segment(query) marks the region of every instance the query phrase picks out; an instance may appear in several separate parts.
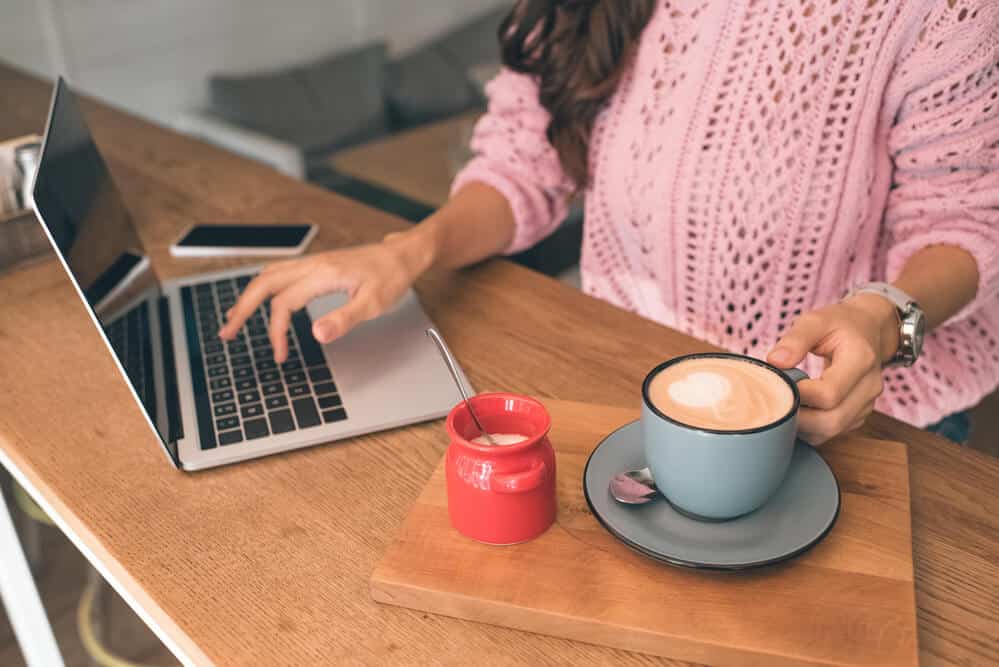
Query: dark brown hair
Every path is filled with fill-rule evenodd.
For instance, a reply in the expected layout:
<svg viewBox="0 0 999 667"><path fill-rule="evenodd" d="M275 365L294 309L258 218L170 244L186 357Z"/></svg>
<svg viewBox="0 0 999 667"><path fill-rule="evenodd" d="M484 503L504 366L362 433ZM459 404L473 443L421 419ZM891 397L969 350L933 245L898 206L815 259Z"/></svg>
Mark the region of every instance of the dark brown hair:
<svg viewBox="0 0 999 667"><path fill-rule="evenodd" d="M630 49L638 40L654 9L655 0L519 0L499 29L503 64L515 71L535 76L539 83L539 101L551 116L546 137L558 154L563 169L581 190L589 181L588 156L590 136L595 118L617 87Z"/></svg>

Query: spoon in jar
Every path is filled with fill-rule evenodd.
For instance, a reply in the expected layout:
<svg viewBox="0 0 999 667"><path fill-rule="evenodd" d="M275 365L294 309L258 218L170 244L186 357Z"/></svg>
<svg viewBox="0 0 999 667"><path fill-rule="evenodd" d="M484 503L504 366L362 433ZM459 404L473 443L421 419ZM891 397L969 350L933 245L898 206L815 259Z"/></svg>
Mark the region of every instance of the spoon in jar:
<svg viewBox="0 0 999 667"><path fill-rule="evenodd" d="M426 334L436 343L438 350L443 358L473 421L481 434L485 438L489 445L497 446L491 435L484 429L474 410L458 373L457 366L451 353L448 347L439 333L435 328L431 327L426 330Z"/></svg>
<svg viewBox="0 0 999 667"><path fill-rule="evenodd" d="M655 481L650 469L646 467L642 469L623 472L614 476L609 483L609 489L615 500L624 504L646 504L662 494L655 485Z"/></svg>

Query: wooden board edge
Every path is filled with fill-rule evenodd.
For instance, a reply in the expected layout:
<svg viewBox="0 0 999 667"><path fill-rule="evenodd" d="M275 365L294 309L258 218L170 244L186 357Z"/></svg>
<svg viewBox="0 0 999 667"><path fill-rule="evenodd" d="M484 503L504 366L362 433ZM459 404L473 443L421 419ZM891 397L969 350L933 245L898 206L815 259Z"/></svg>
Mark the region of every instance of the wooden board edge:
<svg viewBox="0 0 999 667"><path fill-rule="evenodd" d="M541 634L603 647L622 650L700 664L726 665L752 667L788 667L832 665L837 663L817 662L793 657L759 653L750 649L740 649L718 644L709 644L680 637L671 637L668 644L664 644L662 636L631 628L627 629L627 637L621 632L622 628L578 618L567 624L556 614L493 601L484 602L463 594L422 588L392 580L378 565L370 580L371 599L379 603L537 634ZM509 608L517 613L502 613Z"/></svg>

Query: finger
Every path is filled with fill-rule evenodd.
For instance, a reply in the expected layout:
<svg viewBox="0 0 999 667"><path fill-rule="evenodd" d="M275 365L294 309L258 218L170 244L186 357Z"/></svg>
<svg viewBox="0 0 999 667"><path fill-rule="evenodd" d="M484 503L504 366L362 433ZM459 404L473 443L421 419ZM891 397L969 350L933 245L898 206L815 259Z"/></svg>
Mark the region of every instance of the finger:
<svg viewBox="0 0 999 667"><path fill-rule="evenodd" d="M790 368L798 365L810 351L817 347L828 332L828 325L823 317L814 313L806 313L797 319L790 329L778 342L768 355L767 361L780 368Z"/></svg>
<svg viewBox="0 0 999 667"><path fill-rule="evenodd" d="M284 288L298 276L306 268L300 266L292 270L270 271L258 275L249 283L233 306L225 315L227 320L219 332L219 336L224 339L233 338L246 321L268 297Z"/></svg>
<svg viewBox="0 0 999 667"><path fill-rule="evenodd" d="M362 288L347 304L330 312L315 322L312 329L314 337L321 343L328 343L344 335L360 323L373 318L379 314L379 310L372 295Z"/></svg>
<svg viewBox="0 0 999 667"><path fill-rule="evenodd" d="M287 334L292 313L302 308L313 299L328 291L327 276L320 276L315 273L293 283L272 298L269 328L269 336L274 352L274 360L278 363L283 363L287 358Z"/></svg>
<svg viewBox="0 0 999 667"><path fill-rule="evenodd" d="M799 385L803 401L811 407L829 410L841 404L845 399L864 378L873 373L880 377L880 368L877 355L867 342L858 336L844 341L833 350L830 356L830 361L819 378L802 381Z"/></svg>
<svg viewBox="0 0 999 667"><path fill-rule="evenodd" d="M864 378L839 406L831 410L825 410L808 407L802 407L798 413L799 437L814 445L818 445L848 430L853 423L859 419L864 418L872 411L875 400L880 393L881 384L880 376L874 374Z"/></svg>

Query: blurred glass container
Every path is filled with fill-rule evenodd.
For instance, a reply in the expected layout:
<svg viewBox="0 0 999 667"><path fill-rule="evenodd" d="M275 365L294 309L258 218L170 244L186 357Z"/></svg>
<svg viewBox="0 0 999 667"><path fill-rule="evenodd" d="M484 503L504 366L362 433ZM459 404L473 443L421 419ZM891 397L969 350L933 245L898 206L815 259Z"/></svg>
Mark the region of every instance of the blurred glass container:
<svg viewBox="0 0 999 667"><path fill-rule="evenodd" d="M49 245L40 225L31 211L26 209L25 204L30 204L30 199L24 200L25 192L31 185L38 157L40 143L37 134L0 143L0 181L3 185L2 200L0 210L0 273L27 260L45 255Z"/></svg>
<svg viewBox="0 0 999 667"><path fill-rule="evenodd" d="M41 142L32 141L15 147L14 156L18 177L20 192L20 204L22 209L30 210L32 206L32 196L31 191L41 148Z"/></svg>

